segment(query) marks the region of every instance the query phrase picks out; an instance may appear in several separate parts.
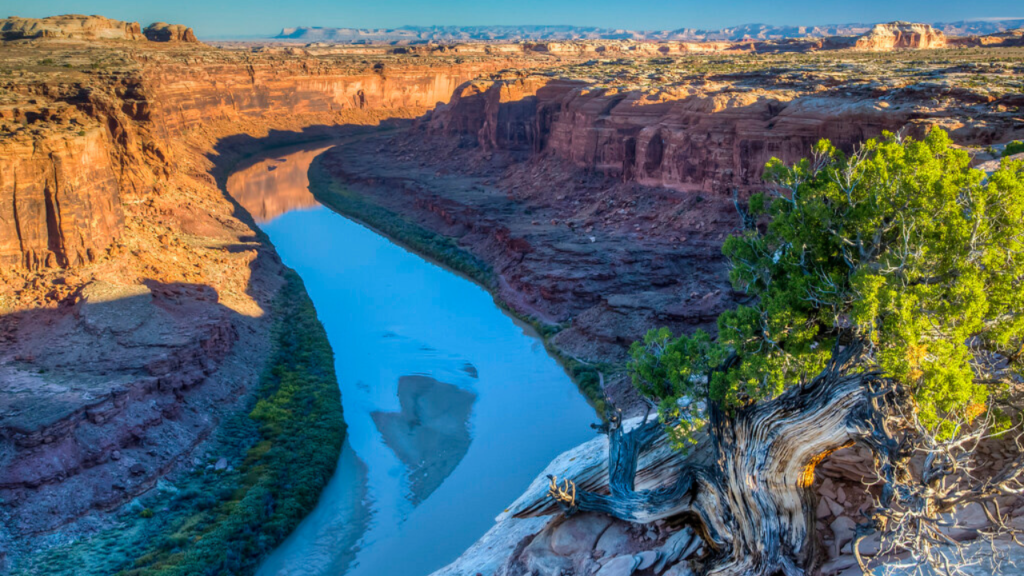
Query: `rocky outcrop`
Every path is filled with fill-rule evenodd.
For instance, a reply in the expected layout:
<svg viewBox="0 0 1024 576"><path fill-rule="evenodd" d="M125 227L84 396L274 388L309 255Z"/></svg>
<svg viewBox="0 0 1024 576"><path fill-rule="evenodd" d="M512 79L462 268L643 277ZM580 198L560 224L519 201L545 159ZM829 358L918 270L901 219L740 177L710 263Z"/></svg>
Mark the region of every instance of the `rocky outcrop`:
<svg viewBox="0 0 1024 576"><path fill-rule="evenodd" d="M948 42L948 46L959 47L1015 47L1024 46L1024 28L986 35L976 36L968 36L957 38L950 38Z"/></svg>
<svg viewBox="0 0 1024 576"><path fill-rule="evenodd" d="M64 15L39 19L12 17L0 19L0 39L9 40L44 38L62 38L95 40L99 39L128 40L145 40L139 24L135 22L126 22L98 16L72 15Z"/></svg>
<svg viewBox="0 0 1024 576"><path fill-rule="evenodd" d="M878 24L868 33L856 40L855 48L859 50L878 51L888 51L898 49L924 49L945 48L947 42L944 34L927 24L903 22L898 21L885 24Z"/></svg>
<svg viewBox="0 0 1024 576"><path fill-rule="evenodd" d="M1012 136L1020 128L1010 117L993 109L970 109L987 104L991 97L979 92L937 84L848 91L827 91L814 83L784 91L756 84L698 83L648 90L625 87L596 87L588 82L542 76L513 76L477 81L458 87L449 104L435 109L425 125L428 133L467 137L484 150L523 150L553 154L579 167L647 185L726 195L760 187L763 166L773 156L789 163L804 157L814 143L825 137L844 150L886 131L903 130L905 134L923 134L931 125L943 125L962 143L987 144ZM987 113L991 121L974 123L965 118ZM949 95L946 106L933 105L937 94Z"/></svg>
<svg viewBox="0 0 1024 576"><path fill-rule="evenodd" d="M81 117L68 113L68 105L36 110L26 108L0 111L0 125L11 123L40 124L53 123L64 124L64 129L48 129L36 134L21 133L0 140L0 198L6 199L0 206L0 265L29 268L77 266L94 261L121 233L123 217L118 171L110 156L106 130L92 122L84 126Z"/></svg>
<svg viewBox="0 0 1024 576"><path fill-rule="evenodd" d="M186 26L178 24L170 24L162 22L157 22L147 26L143 32L145 37L150 41L159 42L178 42L197 43L199 42L192 29Z"/></svg>
<svg viewBox="0 0 1024 576"><path fill-rule="evenodd" d="M12 515L8 528L24 536L49 531L93 509L109 507L151 485L166 470L212 432L217 420L199 407L229 397L238 391L217 383L194 393L216 370L237 341L237 331L224 307L206 305L217 293L205 286L145 284L120 286L95 281L79 291L75 304L53 312L32 312L4 320L4 324L14 323L18 338L0 363L0 435L7 448L0 459L0 496L10 506L33 513ZM69 500L61 496L73 490L80 496Z"/></svg>

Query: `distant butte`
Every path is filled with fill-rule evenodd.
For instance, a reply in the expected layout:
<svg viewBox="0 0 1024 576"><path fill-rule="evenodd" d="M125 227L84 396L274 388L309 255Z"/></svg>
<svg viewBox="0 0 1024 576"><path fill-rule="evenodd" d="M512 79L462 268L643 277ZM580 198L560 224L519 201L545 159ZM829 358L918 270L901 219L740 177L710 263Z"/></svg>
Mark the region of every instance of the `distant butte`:
<svg viewBox="0 0 1024 576"><path fill-rule="evenodd" d="M177 41L195 43L199 42L192 29L183 25L160 22L151 24L143 31L138 23L111 19L100 16L72 15L62 15L38 19L32 18L11 17L0 20L0 40L17 40L47 38L89 40L121 40L166 42Z"/></svg>

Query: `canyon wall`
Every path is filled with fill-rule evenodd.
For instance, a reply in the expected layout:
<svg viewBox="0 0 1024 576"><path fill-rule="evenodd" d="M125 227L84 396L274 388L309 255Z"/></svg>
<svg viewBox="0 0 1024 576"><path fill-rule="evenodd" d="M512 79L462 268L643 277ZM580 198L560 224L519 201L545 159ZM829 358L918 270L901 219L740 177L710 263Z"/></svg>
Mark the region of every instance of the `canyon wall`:
<svg viewBox="0 0 1024 576"><path fill-rule="evenodd" d="M20 268L71 267L91 262L123 232L122 189L125 185L140 193L152 187L149 163L161 172L171 160L167 140L198 129L213 138L227 136L244 123L259 131L275 123L286 128L345 123L344 114L370 114L377 120L393 116L409 117L447 100L459 84L521 61L505 57L461 64L448 61L422 65L385 58L372 64L294 58L286 55L225 55L199 48L188 48L183 52L154 51L141 53L139 70L100 89L42 84L27 90L54 99L54 104L0 110L0 121L9 137L0 139L0 155L7 160L0 168L0 263Z"/></svg>
<svg viewBox="0 0 1024 576"><path fill-rule="evenodd" d="M123 213L116 169L109 154L105 131L96 125L78 132L59 132L32 139L0 140L0 198L5 199L0 205L0 265L27 268L76 266L91 262L120 234L123 226Z"/></svg>
<svg viewBox="0 0 1024 576"><path fill-rule="evenodd" d="M853 92L829 92L819 85L785 90L709 82L647 91L626 87L597 88L587 82L538 76L528 76L479 81L458 87L449 105L435 109L425 128L434 134L470 136L484 150L528 150L550 153L582 167L643 184L680 190L722 193L759 187L764 163L774 157L790 163L805 157L813 144L824 137L845 151L886 131L920 135L931 125L940 125L952 131L954 138L964 143L985 144L1020 132L1009 117L996 117L987 122L972 122L959 108L989 104L991 96L937 86L906 86L889 90L863 89ZM946 96L947 104L936 105L935 97Z"/></svg>
<svg viewBox="0 0 1024 576"><path fill-rule="evenodd" d="M399 63L395 57L384 57L369 65L335 64L315 58L297 58L286 55L269 55L237 61L225 61L206 52L196 54L195 60L181 60L156 57L145 64L145 106L152 107L154 121L169 134L181 134L184 130L215 122L234 122L286 116L293 117L354 111L380 110L385 111L411 110L420 112L448 100L456 87L467 81L515 64L516 60L504 58L461 64L449 62L420 65L407 62Z"/></svg>
<svg viewBox="0 0 1024 576"><path fill-rule="evenodd" d="M346 55L319 57L217 50L187 41L188 35L178 29L179 41L124 44L37 40L0 45L0 65L16 72L0 81L4 100L0 111L0 369L0 565L53 531L133 499L174 471L208 465L194 455L254 393L271 341L271 324L284 271L280 261L215 183L242 157L279 143L347 133L344 124L376 125L387 118L413 118L449 96L458 85L506 66L546 65L547 59Z"/></svg>

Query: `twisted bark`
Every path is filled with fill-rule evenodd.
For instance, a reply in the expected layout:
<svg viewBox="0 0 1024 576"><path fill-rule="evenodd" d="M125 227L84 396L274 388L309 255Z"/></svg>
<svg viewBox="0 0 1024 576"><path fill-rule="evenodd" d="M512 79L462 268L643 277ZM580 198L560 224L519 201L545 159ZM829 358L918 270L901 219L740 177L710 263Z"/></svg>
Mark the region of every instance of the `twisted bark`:
<svg viewBox="0 0 1024 576"><path fill-rule="evenodd" d="M595 511L633 522L647 522L686 514L693 518L710 551L705 573L718 576L799 575L813 568L818 558L811 538L817 499L809 490L813 482L815 466L834 451L863 440L873 445L885 444L887 434L876 415L878 395L873 392L876 374L849 371L860 349L852 345L836 356L828 368L810 383L792 387L777 398L746 407L729 416L712 410L710 428L715 459L709 463L683 462L675 481L651 489L635 490L638 456L663 434L660 422L646 422L628 431L613 421L609 434L609 495L577 489L570 479L561 485L552 477L550 494L569 511Z"/></svg>

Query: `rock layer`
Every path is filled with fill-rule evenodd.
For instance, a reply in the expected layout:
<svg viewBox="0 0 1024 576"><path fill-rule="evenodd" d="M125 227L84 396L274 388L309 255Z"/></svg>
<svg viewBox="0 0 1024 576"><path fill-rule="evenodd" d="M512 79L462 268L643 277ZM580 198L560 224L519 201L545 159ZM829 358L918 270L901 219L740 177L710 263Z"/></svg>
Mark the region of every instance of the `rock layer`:
<svg viewBox="0 0 1024 576"><path fill-rule="evenodd" d="M104 129L94 126L77 133L52 134L29 140L0 140L0 156L5 160L0 166L0 197L5 200L0 206L0 265L29 268L78 266L94 261L121 233L123 222L120 189L114 165L110 156Z"/></svg>
<svg viewBox="0 0 1024 576"><path fill-rule="evenodd" d="M97 39L128 40L140 40L145 39L138 23L110 19L100 16L64 15L39 19L12 17L0 19L0 39L7 40L42 38L60 38L93 40Z"/></svg>
<svg viewBox="0 0 1024 576"><path fill-rule="evenodd" d="M186 26L178 24L170 24L162 22L157 22L146 27L143 33L148 40L158 42L182 42L197 43L199 42L192 29Z"/></svg>
<svg viewBox="0 0 1024 576"><path fill-rule="evenodd" d="M854 47L859 50L884 51L899 49L925 49L944 48L947 44L945 34L936 30L930 25L905 22L894 22L886 24L878 24L867 34L857 39Z"/></svg>
<svg viewBox="0 0 1024 576"><path fill-rule="evenodd" d="M993 115L994 122L970 123L962 114L964 107L987 104L988 96L937 86L908 86L885 91L872 89L841 93L824 93L812 85L802 89L777 89L714 83L674 87L656 91L615 88L596 88L585 82L540 76L528 76L479 81L459 87L448 104L435 110L426 126L430 132L447 136L469 136L484 150L526 150L554 154L580 167L652 186L726 194L760 187L763 165L774 157L790 163L806 156L814 143L825 137L844 150L887 131L921 136L931 125L943 125L964 143L987 143L1017 132L1010 118ZM930 102L939 92L952 96L951 106L935 106Z"/></svg>

